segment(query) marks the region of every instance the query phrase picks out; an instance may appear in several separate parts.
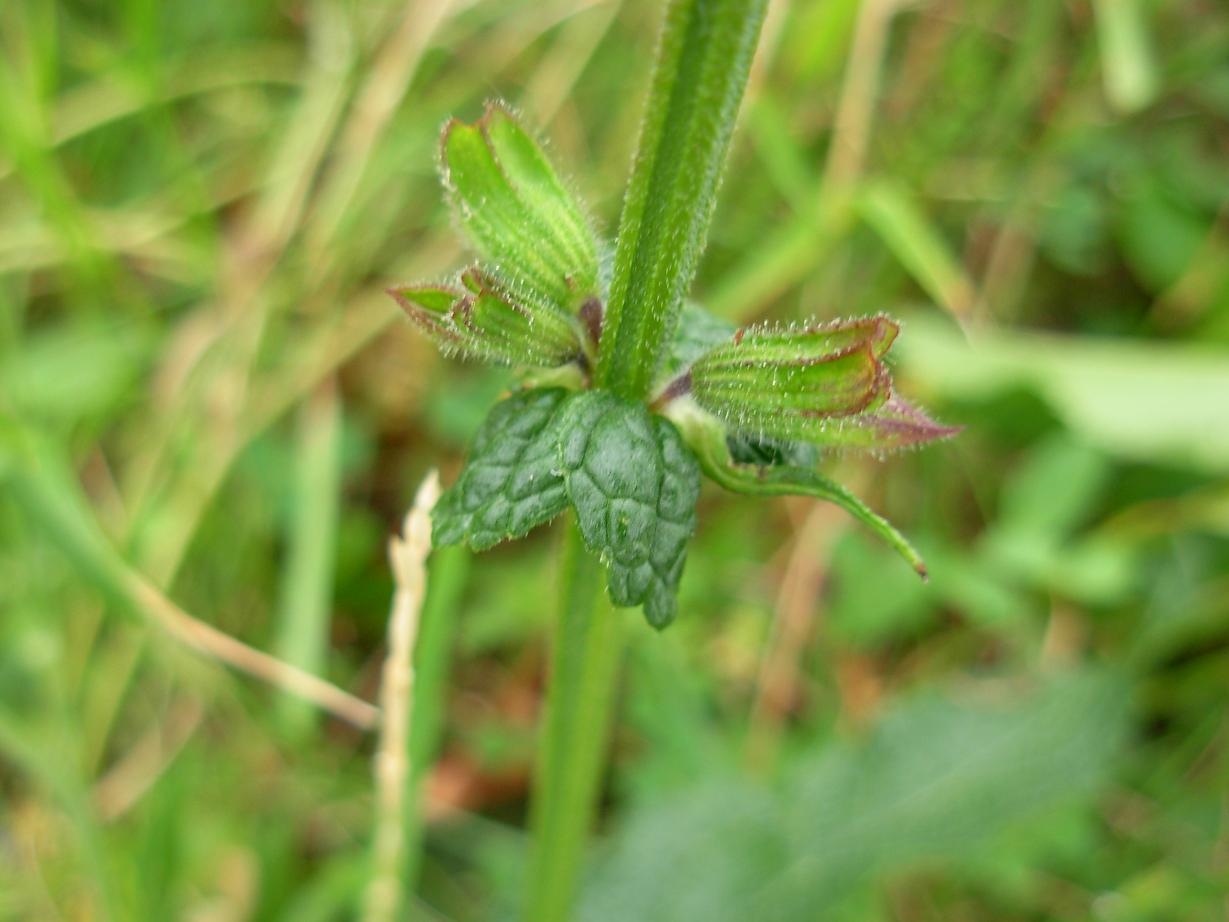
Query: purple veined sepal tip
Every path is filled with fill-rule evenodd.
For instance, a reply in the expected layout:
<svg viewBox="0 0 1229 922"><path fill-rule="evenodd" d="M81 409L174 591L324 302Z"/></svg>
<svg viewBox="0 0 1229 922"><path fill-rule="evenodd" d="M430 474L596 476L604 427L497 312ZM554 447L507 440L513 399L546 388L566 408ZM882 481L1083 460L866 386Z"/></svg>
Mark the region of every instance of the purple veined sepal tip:
<svg viewBox="0 0 1229 922"><path fill-rule="evenodd" d="M929 442L951 438L963 431L964 426L949 426L936 421L921 410L894 393L884 405L873 412L850 418L842 429L853 430L845 437L837 435L833 444L846 444L850 447L862 447L887 451L918 446Z"/></svg>
<svg viewBox="0 0 1229 922"><path fill-rule="evenodd" d="M455 285L428 284L395 286L388 291L419 329L444 351L505 364L547 368L559 367L578 360L584 354L576 324L557 307L529 296L521 298L480 267L470 267L460 274Z"/></svg>
<svg viewBox="0 0 1229 922"><path fill-rule="evenodd" d="M899 325L885 314L868 317L784 327L754 326L741 329L694 361L690 369L690 391L697 403L736 431L828 447L885 452L955 435L958 428L944 426L896 395L885 356L899 333Z"/></svg>

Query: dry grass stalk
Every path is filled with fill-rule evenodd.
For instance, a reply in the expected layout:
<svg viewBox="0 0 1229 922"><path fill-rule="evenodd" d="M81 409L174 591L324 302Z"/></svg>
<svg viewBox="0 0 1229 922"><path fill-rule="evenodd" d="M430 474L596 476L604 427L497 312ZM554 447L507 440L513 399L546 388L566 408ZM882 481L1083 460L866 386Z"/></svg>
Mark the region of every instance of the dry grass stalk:
<svg viewBox="0 0 1229 922"><path fill-rule="evenodd" d="M390 922L397 917L402 897L402 869L405 838L404 824L406 783L409 774L408 751L413 685L413 650L425 593L426 574L425 563L431 548L431 511L440 493L438 475L433 469L424 480L405 519L401 535L390 539L389 556L396 586L388 629L388 651L382 672L380 700L383 718L375 761L376 815L372 874L366 896L365 922Z"/></svg>

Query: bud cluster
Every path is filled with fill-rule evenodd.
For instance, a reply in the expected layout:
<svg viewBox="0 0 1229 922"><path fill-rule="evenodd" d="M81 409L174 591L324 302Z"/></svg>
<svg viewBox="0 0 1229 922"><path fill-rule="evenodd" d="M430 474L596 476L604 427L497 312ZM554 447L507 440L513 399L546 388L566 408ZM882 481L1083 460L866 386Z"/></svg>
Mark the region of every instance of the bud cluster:
<svg viewBox="0 0 1229 922"><path fill-rule="evenodd" d="M388 290L410 317L443 351L505 364L552 368L572 363L590 364L601 324L598 245L579 202L561 181L538 144L503 105L491 104L474 125L452 120L445 127L441 141L440 167L456 219L483 263L465 270L454 284L425 283L396 286Z"/></svg>

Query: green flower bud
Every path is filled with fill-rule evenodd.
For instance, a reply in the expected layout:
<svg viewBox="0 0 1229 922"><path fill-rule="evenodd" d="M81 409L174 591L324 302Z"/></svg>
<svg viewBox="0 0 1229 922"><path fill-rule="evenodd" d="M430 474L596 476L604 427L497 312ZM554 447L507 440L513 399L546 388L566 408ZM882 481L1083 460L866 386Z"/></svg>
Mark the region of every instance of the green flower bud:
<svg viewBox="0 0 1229 922"><path fill-rule="evenodd" d="M490 277L476 267L462 272L458 287L419 285L400 286L389 290L413 322L444 351L509 364L552 368L577 360L583 354L575 321L555 306L528 299L514 299Z"/></svg>
<svg viewBox="0 0 1229 922"><path fill-rule="evenodd" d="M891 377L882 358L898 333L898 326L884 315L799 329L747 329L736 332L730 341L705 353L690 368L690 390L698 404L739 431L783 439L821 442L834 420L871 412L884 405L891 395Z"/></svg>
<svg viewBox="0 0 1229 922"><path fill-rule="evenodd" d="M505 286L573 313L586 299L598 293L598 247L579 202L558 177L542 150L505 107L490 103L481 119L471 125L453 119L445 126L441 143L441 165L444 181L460 224L489 269Z"/></svg>

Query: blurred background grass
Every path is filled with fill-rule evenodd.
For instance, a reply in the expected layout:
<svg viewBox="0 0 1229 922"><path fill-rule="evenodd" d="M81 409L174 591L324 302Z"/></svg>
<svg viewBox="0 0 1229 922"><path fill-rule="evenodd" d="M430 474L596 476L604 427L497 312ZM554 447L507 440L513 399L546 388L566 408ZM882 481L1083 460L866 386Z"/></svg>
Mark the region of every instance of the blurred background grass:
<svg viewBox="0 0 1229 922"><path fill-rule="evenodd" d="M784 0L773 2L697 289L699 300L733 320L888 311L905 320L898 373L903 391L968 430L953 443L884 461L842 456L829 465L918 540L934 576L928 586L837 510L807 501L758 502L706 490L675 627L656 636L634 614L601 838L580 911L584 919L1223 920L1229 888L1229 16L1220 1ZM642 105L660 9L648 0L189 3L5 0L0 22L0 920L345 920L361 906L371 825L371 736L181 644L185 613L367 700L374 698L391 587L384 546L425 471L438 464L449 481L477 424L511 377L438 359L380 292L390 282L438 275L461 264L433 172L438 125L499 95L519 106L612 233ZM427 827L414 908L419 918L502 919L519 901L525 804L553 586L554 528L480 557L439 557L419 752L440 751L425 783Z"/></svg>

